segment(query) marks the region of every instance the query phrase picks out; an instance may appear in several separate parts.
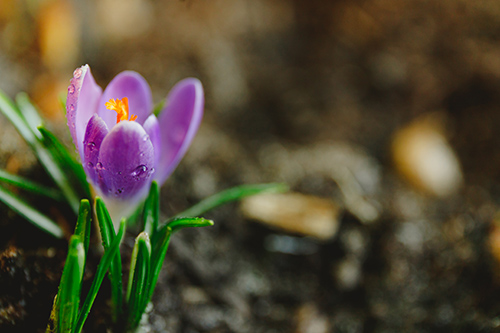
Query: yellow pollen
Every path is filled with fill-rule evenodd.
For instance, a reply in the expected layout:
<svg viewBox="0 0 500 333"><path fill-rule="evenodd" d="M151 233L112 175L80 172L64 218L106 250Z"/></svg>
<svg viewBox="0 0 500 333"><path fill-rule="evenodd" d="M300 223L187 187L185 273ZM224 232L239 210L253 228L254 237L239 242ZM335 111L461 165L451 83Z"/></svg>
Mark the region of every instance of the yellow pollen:
<svg viewBox="0 0 500 333"><path fill-rule="evenodd" d="M127 120L134 121L137 119L137 115L131 115L129 120L128 118L129 116L129 110L128 99L129 98L125 97L121 99L111 99L107 102L105 104L106 108L113 111L117 112L117 123L118 123L123 120Z"/></svg>

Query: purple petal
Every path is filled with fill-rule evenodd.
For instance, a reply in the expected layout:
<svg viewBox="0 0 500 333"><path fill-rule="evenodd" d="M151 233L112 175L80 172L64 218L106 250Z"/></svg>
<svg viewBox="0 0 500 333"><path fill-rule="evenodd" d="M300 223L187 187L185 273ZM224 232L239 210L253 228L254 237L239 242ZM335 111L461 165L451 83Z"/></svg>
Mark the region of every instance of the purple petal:
<svg viewBox="0 0 500 333"><path fill-rule="evenodd" d="M144 78L138 73L131 71L124 71L117 75L109 84L106 88L102 96L98 106L98 113L102 119L106 122L108 128L112 128L116 123L117 116L116 112L109 110L105 107L105 103L112 99L120 99L127 97L128 99L130 116L133 115L137 115L137 122L142 125L152 111L152 97L150 87Z"/></svg>
<svg viewBox="0 0 500 333"><path fill-rule="evenodd" d="M108 129L106 125L102 119L95 113L90 119L87 126L83 143L83 150L84 152L82 160L83 166L85 171L87 175L94 184L97 184L98 178L96 168L98 165L98 158L102 141L108 133Z"/></svg>
<svg viewBox="0 0 500 333"><path fill-rule="evenodd" d="M167 102L166 106L159 115L159 120L161 131L161 151L160 160L156 168L157 170L154 176L160 185L168 178L183 157L196 133L203 115L204 99L203 87L200 81L194 78L188 78L181 81L174 86L167 97Z"/></svg>
<svg viewBox="0 0 500 333"><path fill-rule="evenodd" d="M98 162L96 168L98 175L98 184L103 196L111 197L119 201L137 200L137 202L130 202L129 205L137 204L141 197L146 195L151 181L151 176L154 171L154 151L153 146L149 137L141 125L136 122L130 121L121 121L119 124L115 125L102 142L100 149Z"/></svg>
<svg viewBox="0 0 500 333"><path fill-rule="evenodd" d="M102 94L102 90L95 82L88 65L84 65L74 71L68 91L66 105L68 125L72 136L73 141L79 153L82 160L83 160L83 141L87 123L92 115L97 112L97 107Z"/></svg>
<svg viewBox="0 0 500 333"><path fill-rule="evenodd" d="M161 154L161 136L159 123L155 115L151 114L144 123L143 127L149 136L154 148L154 156L155 166L158 165Z"/></svg>

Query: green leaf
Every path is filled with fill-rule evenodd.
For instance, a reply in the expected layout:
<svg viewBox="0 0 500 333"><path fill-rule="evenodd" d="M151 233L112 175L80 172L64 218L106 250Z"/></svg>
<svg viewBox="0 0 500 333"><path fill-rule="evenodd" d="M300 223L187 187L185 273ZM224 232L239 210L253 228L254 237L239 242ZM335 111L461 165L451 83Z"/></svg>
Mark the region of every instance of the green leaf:
<svg viewBox="0 0 500 333"><path fill-rule="evenodd" d="M91 219L92 213L90 203L86 198L80 201L80 206L78 218L75 228L74 234L80 236L83 243L84 243L85 255L87 255L89 246L90 238L91 223Z"/></svg>
<svg viewBox="0 0 500 333"><path fill-rule="evenodd" d="M57 201L62 201L64 200L61 193L59 191L42 185L27 179L16 175L13 175L5 171L0 169L0 181L2 181L20 188L35 194L44 196Z"/></svg>
<svg viewBox="0 0 500 333"><path fill-rule="evenodd" d="M70 174L69 181L76 186L84 193L81 194L90 199L90 190L83 167L73 156L65 145L63 145L59 139L51 132L43 126L39 126L37 129L41 134L42 138L42 142L49 151L54 159L57 160L59 165L63 167L64 170L68 170L67 174Z"/></svg>
<svg viewBox="0 0 500 333"><path fill-rule="evenodd" d="M36 128L31 128L24 115L36 112L35 107L26 99L21 99L21 109L17 108L7 96L0 91L0 109L16 128L21 135L33 149L43 167L63 192L66 199L76 213L79 207L79 200L78 196L74 191L64 171L64 166L60 166L57 161L38 139L41 134Z"/></svg>
<svg viewBox="0 0 500 333"><path fill-rule="evenodd" d="M32 145L36 144L37 140L35 135L23 117L19 109L13 102L4 92L0 90L0 110L4 115L15 127L28 144Z"/></svg>
<svg viewBox="0 0 500 333"><path fill-rule="evenodd" d="M61 228L53 221L38 211L33 208L6 189L0 186L0 200L37 227L49 233L58 238L63 238L63 232Z"/></svg>
<svg viewBox="0 0 500 333"><path fill-rule="evenodd" d="M83 275L85 258L84 247L80 237L76 235L73 235L70 240L67 259L63 271L56 303L57 315L57 332L71 332L75 323L76 323L80 300L81 283Z"/></svg>
<svg viewBox="0 0 500 333"><path fill-rule="evenodd" d="M168 222L167 221L166 227L167 226L173 231L171 232L175 232L184 228L191 227L200 227L211 226L215 223L213 221L198 217L194 218L177 218Z"/></svg>
<svg viewBox="0 0 500 333"><path fill-rule="evenodd" d="M126 297L128 306L128 326L132 329L137 327L141 319L148 301L147 297L149 286L149 277L151 254L151 246L149 237L147 233L143 232L137 236L132 254L130 271Z"/></svg>
<svg viewBox="0 0 500 333"><path fill-rule="evenodd" d="M57 161L38 139L39 133L33 130L23 116L23 114L19 108L0 90L0 110L12 124L13 124L20 134L31 147L37 156L40 162L46 171L51 177L63 193L67 201L76 213L78 212L80 199L73 189L69 180L67 179L64 167L60 166ZM22 104L23 108L26 108L26 105Z"/></svg>
<svg viewBox="0 0 500 333"><path fill-rule="evenodd" d="M286 184L278 183L273 183L270 184L243 185L226 190L205 199L188 209L174 216L174 218L179 217L190 217L202 215L204 213L226 203L239 200L245 197L265 193L271 193L284 192L288 191L288 187Z"/></svg>
<svg viewBox="0 0 500 333"><path fill-rule="evenodd" d="M39 114L37 109L31 102L28 96L25 92L21 92L16 95L16 102L23 117L28 126L38 139L41 139L41 135L38 131L37 128L43 124L43 121Z"/></svg>
<svg viewBox="0 0 500 333"><path fill-rule="evenodd" d="M36 153L40 162L47 172L62 191L67 201L76 213L78 211L80 198L79 197L74 190L70 182L66 176L64 169L59 166L55 160L48 151L41 144L37 144L35 148Z"/></svg>
<svg viewBox="0 0 500 333"><path fill-rule="evenodd" d="M169 244L172 233L172 230L167 226L165 226L157 232L153 241L153 250L151 255L150 276L150 281L148 289L147 296L144 301L144 305L143 313L145 308L151 299L164 261Z"/></svg>
<svg viewBox="0 0 500 333"><path fill-rule="evenodd" d="M166 102L164 99L162 100L154 106L153 113L156 117L158 117L160 112L163 110L166 104Z"/></svg>
<svg viewBox="0 0 500 333"><path fill-rule="evenodd" d="M120 225L119 231L111 244L105 252L97 269L95 276L88 294L78 316L77 324L72 332L75 333L80 333L87 318L101 285L105 275L109 268L113 259L119 252L119 248L124 234L126 223L126 219L122 219Z"/></svg>
<svg viewBox="0 0 500 333"><path fill-rule="evenodd" d="M159 207L159 187L156 181L153 181L151 185L149 194L145 202L143 212L144 230L147 234L153 237L157 230L158 226L160 210Z"/></svg>
<svg viewBox="0 0 500 333"><path fill-rule="evenodd" d="M118 319L121 315L123 306L122 285L122 265L120 253L117 253L111 262L109 278L111 282L111 286L113 309L113 316L114 320ZM116 238L114 226L108 211L104 203L100 197L97 197L95 201L96 205L96 213L103 246L106 251Z"/></svg>
<svg viewBox="0 0 500 333"><path fill-rule="evenodd" d="M153 252L152 250L151 261L150 282L146 299L143 304L144 310L147 304L151 299L153 293L167 252L171 236L174 232L187 227L200 227L213 225L213 221L202 218L177 218L166 224L156 233L152 240Z"/></svg>

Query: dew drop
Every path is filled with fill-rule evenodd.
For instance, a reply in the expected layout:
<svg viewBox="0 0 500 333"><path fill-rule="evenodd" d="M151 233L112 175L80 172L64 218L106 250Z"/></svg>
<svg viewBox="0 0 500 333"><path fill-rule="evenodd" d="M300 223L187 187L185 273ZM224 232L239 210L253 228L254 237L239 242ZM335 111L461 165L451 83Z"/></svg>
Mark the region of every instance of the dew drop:
<svg viewBox="0 0 500 333"><path fill-rule="evenodd" d="M145 155L142 151L139 156L142 157Z"/></svg>
<svg viewBox="0 0 500 333"><path fill-rule="evenodd" d="M75 90L75 87L72 83L68 88L68 92L69 94L73 94Z"/></svg>
<svg viewBox="0 0 500 333"><path fill-rule="evenodd" d="M78 79L79 78L80 78L82 74L82 69L80 68L78 68L74 70L73 74L74 78Z"/></svg>
<svg viewBox="0 0 500 333"><path fill-rule="evenodd" d="M100 171L101 170L103 169L103 166L101 162L98 162L96 165L96 169Z"/></svg>
<svg viewBox="0 0 500 333"><path fill-rule="evenodd" d="M136 180L140 180L138 179L147 176L147 170L148 170L147 166L143 165L141 165L132 171L131 175L132 177L136 177Z"/></svg>
<svg viewBox="0 0 500 333"><path fill-rule="evenodd" d="M119 196L123 191L123 188L120 188L116 190L115 195L115 196Z"/></svg>
<svg viewBox="0 0 500 333"><path fill-rule="evenodd" d="M116 173L118 174L116 175L122 175L122 172L120 171Z"/></svg>
<svg viewBox="0 0 500 333"><path fill-rule="evenodd" d="M149 135L144 135L143 137L143 141L148 141L149 139Z"/></svg>
<svg viewBox="0 0 500 333"><path fill-rule="evenodd" d="M96 147L95 143L94 142L91 142L87 143L87 146L90 151L93 151Z"/></svg>
<svg viewBox="0 0 500 333"><path fill-rule="evenodd" d="M71 112L74 111L75 108L73 104L70 104L69 109Z"/></svg>
<svg viewBox="0 0 500 333"><path fill-rule="evenodd" d="M90 169L91 168L94 166L92 162L88 162L87 165Z"/></svg>

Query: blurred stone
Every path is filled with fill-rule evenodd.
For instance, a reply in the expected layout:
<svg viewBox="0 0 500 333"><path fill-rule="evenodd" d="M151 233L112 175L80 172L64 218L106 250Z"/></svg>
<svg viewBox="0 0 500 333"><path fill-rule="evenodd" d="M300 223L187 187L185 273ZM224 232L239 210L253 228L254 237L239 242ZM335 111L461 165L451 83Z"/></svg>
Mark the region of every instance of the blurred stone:
<svg viewBox="0 0 500 333"><path fill-rule="evenodd" d="M270 235L265 238L264 245L267 250L271 252L278 252L287 254L300 255L310 255L316 253L318 249L318 245L310 239L304 238L281 235Z"/></svg>
<svg viewBox="0 0 500 333"><path fill-rule="evenodd" d="M295 193L288 193L284 194L267 194L250 197L242 200L241 207L244 216L284 230L290 232L313 237L322 240L330 239L335 236L339 225L339 214L340 210L334 202L322 198Z"/></svg>
<svg viewBox="0 0 500 333"><path fill-rule="evenodd" d="M315 305L311 303L308 303L301 306L298 310L296 316L297 323L297 327L294 333L323 333L330 332L330 325L327 317L321 314Z"/></svg>
<svg viewBox="0 0 500 333"><path fill-rule="evenodd" d="M266 170L271 171L273 179L284 181L292 186L306 175L322 175L335 181L338 186L343 197L343 203L347 209L361 221L365 223L375 222L380 216L380 206L375 198L379 192L381 175L380 166L377 161L360 148L348 143L338 142L326 142L298 149L288 149L279 145L274 145L262 151L259 157L262 165Z"/></svg>
<svg viewBox="0 0 500 333"><path fill-rule="evenodd" d="M365 254L368 241L368 235L359 228L353 227L349 227L342 231L339 237L342 246L346 252L358 258L363 257Z"/></svg>
<svg viewBox="0 0 500 333"><path fill-rule="evenodd" d="M492 255L499 265L500 263L500 216L498 213L497 215L494 219L488 236L488 241L489 249Z"/></svg>
<svg viewBox="0 0 500 333"><path fill-rule="evenodd" d="M209 297L203 289L197 287L191 286L189 286L182 289L182 297L185 303L190 304L203 304L208 302L209 301Z"/></svg>
<svg viewBox="0 0 500 333"><path fill-rule="evenodd" d="M356 258L352 256L348 256L345 258L334 267L333 274L340 288L346 290L350 290L356 287L359 283L361 279L361 262Z"/></svg>
<svg viewBox="0 0 500 333"><path fill-rule="evenodd" d="M439 197L445 197L450 195L459 189L463 181L462 171L458 159L446 139L439 121L434 115L427 115L422 118L418 118L406 127L398 131L395 135L392 144L392 156L397 170L408 182L416 188L426 193Z"/></svg>

